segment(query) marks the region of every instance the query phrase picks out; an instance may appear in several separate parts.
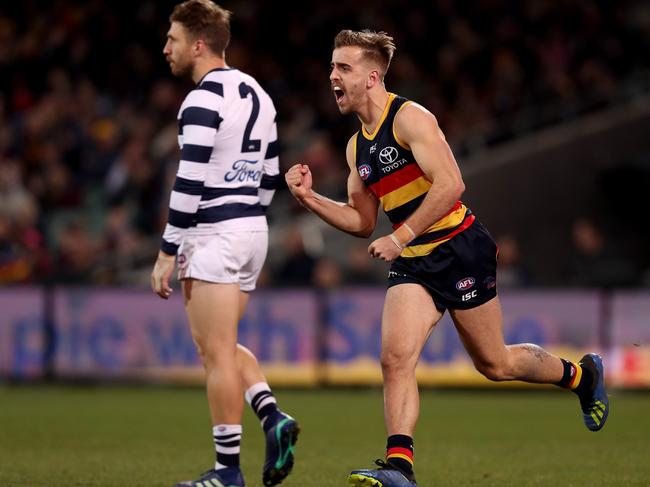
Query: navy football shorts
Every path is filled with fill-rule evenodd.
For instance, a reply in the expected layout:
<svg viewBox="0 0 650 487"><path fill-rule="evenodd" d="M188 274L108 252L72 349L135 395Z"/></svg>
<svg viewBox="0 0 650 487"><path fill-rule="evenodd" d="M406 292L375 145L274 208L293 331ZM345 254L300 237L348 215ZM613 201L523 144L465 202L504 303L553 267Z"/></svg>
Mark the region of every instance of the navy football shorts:
<svg viewBox="0 0 650 487"><path fill-rule="evenodd" d="M489 232L476 220L471 226L448 241L438 246L428 255L410 258L398 257L391 265L388 277L388 287L406 283L416 283L422 285L431 295L436 306L441 311L448 309L471 309L487 302L497 295L496 283L497 247Z"/></svg>

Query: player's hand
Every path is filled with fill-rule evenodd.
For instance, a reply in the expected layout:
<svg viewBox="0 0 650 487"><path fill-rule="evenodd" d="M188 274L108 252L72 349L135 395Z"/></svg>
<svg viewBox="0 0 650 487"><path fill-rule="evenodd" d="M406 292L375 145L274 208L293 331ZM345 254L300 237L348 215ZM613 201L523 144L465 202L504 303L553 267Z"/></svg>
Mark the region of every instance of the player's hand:
<svg viewBox="0 0 650 487"><path fill-rule="evenodd" d="M392 239L390 235L387 235L372 242L368 248L368 251L371 256L388 262L395 260L401 254L402 250Z"/></svg>
<svg viewBox="0 0 650 487"><path fill-rule="evenodd" d="M169 280L173 271L174 271L176 258L161 251L160 251L151 275L151 286L153 291L159 296L164 299L168 299L172 292L172 290L169 285Z"/></svg>
<svg viewBox="0 0 650 487"><path fill-rule="evenodd" d="M288 188L296 199L301 200L305 199L311 192L312 188L312 175L308 165L298 163L292 166L285 174L285 178Z"/></svg>

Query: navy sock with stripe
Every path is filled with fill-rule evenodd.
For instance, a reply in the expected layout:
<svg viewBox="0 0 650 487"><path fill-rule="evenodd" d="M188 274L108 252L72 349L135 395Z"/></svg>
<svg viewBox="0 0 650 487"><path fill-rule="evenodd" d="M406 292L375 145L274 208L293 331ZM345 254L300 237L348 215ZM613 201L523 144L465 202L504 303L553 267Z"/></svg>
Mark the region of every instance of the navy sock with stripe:
<svg viewBox="0 0 650 487"><path fill-rule="evenodd" d="M387 445L386 462L396 467L406 475L408 479L414 481L414 474L413 469L414 455L413 438L407 435L398 434L389 436L387 440Z"/></svg>

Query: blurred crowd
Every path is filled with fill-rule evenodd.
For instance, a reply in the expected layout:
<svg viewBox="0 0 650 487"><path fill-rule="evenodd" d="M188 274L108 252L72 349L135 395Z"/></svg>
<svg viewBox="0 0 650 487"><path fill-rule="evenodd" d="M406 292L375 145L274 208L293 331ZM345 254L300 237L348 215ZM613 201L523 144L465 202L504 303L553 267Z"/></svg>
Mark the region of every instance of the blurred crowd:
<svg viewBox="0 0 650 487"><path fill-rule="evenodd" d="M172 77L161 54L173 2L147 0L127 3L96 0L39 2L26 0L0 4L0 283L51 283L125 285L146 285L166 219L169 193L178 161L176 114L191 84ZM387 80L388 88L418 101L435 113L459 160L473 151L607 105L635 90L637 80L650 67L650 7L644 1L530 0L523 2L496 0L413 2L374 2L364 0L282 6L282 2L244 0L221 3L234 11L232 40L226 62L255 76L272 96L278 108L282 169L297 161L309 162L320 192L343 200L347 170L342 149L358 123L353 117L340 117L328 86L328 73L333 37L342 28L385 30L395 37L398 50ZM368 258L365 241L338 239L307 215L281 189L271 209L271 252L260 284L270 286L311 284L325 288L383 283L387 267ZM637 285L650 280L615 250L615 244L593 221L577 219L566 240L576 252L558 268L556 282L579 285ZM523 286L542 285L523 261L516 237L499 235L502 285Z"/></svg>

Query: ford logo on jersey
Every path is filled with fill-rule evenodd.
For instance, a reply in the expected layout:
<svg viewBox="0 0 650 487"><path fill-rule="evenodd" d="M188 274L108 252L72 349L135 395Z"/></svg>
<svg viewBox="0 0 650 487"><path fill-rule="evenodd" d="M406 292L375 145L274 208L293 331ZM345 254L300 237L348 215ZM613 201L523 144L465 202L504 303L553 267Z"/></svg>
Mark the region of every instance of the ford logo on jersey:
<svg viewBox="0 0 650 487"><path fill-rule="evenodd" d="M251 160L242 160L244 159L235 161L232 165L232 171L228 171L225 175L224 178L226 182L239 181L239 182L250 181L258 181L263 171L251 169L250 166L254 165L259 161Z"/></svg>
<svg viewBox="0 0 650 487"><path fill-rule="evenodd" d="M460 280L456 283L456 286L457 290L462 291L469 289L473 287L475 283L475 278L471 277L467 277Z"/></svg>
<svg viewBox="0 0 650 487"><path fill-rule="evenodd" d="M379 154L379 159L382 164L390 164L396 161L399 155L398 151L395 147L389 146L382 149Z"/></svg>

